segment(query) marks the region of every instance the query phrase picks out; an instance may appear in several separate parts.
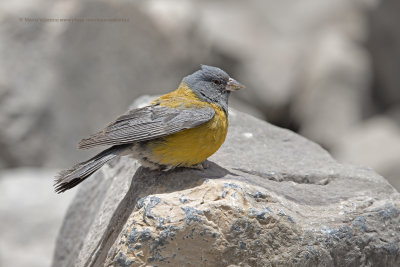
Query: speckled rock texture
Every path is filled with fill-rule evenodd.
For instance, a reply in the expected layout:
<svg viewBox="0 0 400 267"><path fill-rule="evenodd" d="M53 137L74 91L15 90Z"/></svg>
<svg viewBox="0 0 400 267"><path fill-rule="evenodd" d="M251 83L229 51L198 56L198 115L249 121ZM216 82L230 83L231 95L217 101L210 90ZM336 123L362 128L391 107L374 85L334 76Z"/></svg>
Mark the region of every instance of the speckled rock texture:
<svg viewBox="0 0 400 267"><path fill-rule="evenodd" d="M385 179L369 169L339 164L321 147L290 131L279 128L250 116L236 111L230 111L230 128L226 142L217 153L210 158L207 170L179 169L168 172L150 171L141 167L135 160L125 157L117 160L106 166L81 185L76 197L70 207L58 238L53 267L82 266L345 266L400 266L400 195Z"/></svg>

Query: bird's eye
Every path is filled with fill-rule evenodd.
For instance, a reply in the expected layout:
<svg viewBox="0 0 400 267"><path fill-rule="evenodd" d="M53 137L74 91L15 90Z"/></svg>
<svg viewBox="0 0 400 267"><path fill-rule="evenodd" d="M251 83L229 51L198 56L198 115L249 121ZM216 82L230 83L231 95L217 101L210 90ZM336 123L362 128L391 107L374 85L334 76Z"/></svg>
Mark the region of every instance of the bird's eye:
<svg viewBox="0 0 400 267"><path fill-rule="evenodd" d="M220 85L222 83L218 80L213 80L212 82L216 85Z"/></svg>

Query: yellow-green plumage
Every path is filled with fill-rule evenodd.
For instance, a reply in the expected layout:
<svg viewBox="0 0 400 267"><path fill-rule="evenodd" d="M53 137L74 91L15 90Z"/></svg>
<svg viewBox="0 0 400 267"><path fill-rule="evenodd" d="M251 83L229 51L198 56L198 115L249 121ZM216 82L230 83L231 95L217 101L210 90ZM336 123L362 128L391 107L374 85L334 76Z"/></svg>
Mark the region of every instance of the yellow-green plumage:
<svg viewBox="0 0 400 267"><path fill-rule="evenodd" d="M153 104L157 103L163 106L167 106L173 108L181 108L183 104L185 108L203 107L207 106L212 107L215 111L214 117L209 121L201 125L191 129L184 130L158 140L150 141L147 146L151 153L151 161L162 165L187 167L199 164L204 161L218 150L225 140L228 127L228 123L227 116L224 110L216 104L212 104L201 100L192 92L185 83L182 83L178 89L155 100Z"/></svg>

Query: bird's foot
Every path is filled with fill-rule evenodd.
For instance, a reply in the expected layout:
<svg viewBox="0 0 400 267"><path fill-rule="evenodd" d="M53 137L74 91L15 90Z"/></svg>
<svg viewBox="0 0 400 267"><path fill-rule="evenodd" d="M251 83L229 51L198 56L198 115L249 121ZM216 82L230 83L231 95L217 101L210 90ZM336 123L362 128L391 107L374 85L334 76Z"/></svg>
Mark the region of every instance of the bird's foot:
<svg viewBox="0 0 400 267"><path fill-rule="evenodd" d="M209 163L207 162L209 161L205 161L196 165L191 166L190 168L200 170L204 170L210 167Z"/></svg>

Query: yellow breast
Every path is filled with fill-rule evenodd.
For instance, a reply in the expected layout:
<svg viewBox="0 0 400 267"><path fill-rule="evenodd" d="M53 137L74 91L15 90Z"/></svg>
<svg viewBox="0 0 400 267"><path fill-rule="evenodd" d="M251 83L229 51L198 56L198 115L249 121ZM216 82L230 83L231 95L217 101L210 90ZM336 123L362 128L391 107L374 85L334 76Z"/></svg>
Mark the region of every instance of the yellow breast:
<svg viewBox="0 0 400 267"><path fill-rule="evenodd" d="M161 105L172 107L179 107L183 105L189 108L195 106L211 106L215 111L215 115L211 120L201 125L191 129L184 130L166 137L160 140L149 142L148 147L152 152L152 161L163 165L188 167L201 163L218 150L225 140L228 127L228 123L227 116L223 109L216 104L211 104L198 99L186 85L182 84L179 89L167 95L161 97L155 101Z"/></svg>

